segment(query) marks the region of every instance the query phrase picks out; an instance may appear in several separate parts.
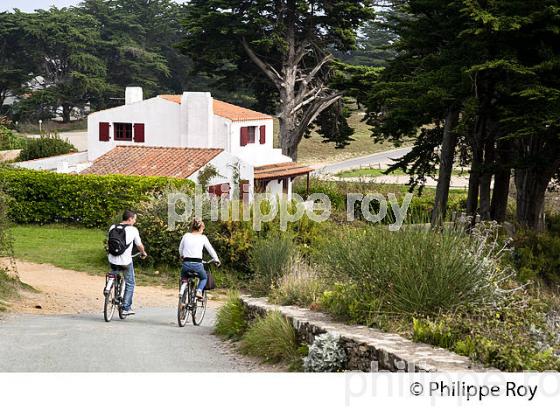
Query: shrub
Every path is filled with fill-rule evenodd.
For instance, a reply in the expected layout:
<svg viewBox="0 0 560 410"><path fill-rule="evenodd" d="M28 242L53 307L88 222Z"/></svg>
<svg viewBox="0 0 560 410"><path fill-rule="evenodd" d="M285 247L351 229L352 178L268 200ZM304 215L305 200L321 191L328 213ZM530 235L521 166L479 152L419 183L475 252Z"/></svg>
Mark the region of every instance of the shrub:
<svg viewBox="0 0 560 410"><path fill-rule="evenodd" d="M316 336L311 346L310 346L308 354L304 361L303 367L306 372L337 372L341 371L345 368L346 358L345 352L340 345L340 337L327 333Z"/></svg>
<svg viewBox="0 0 560 410"><path fill-rule="evenodd" d="M169 185L189 189L193 185L192 181L171 178L123 176L117 175L105 176L60 174L49 172L7 168L0 168L0 178L4 183L6 193L14 199L9 215L15 223L38 223L43 224L61 222L77 223L89 227L105 227L126 208L133 208L140 202L149 198L151 194L161 192Z"/></svg>
<svg viewBox="0 0 560 410"><path fill-rule="evenodd" d="M265 362L276 363L283 362L294 365L301 361L300 352L297 344L295 331L290 322L277 311L273 311L263 317L255 319L251 324L241 340L241 351L246 354L263 358Z"/></svg>
<svg viewBox="0 0 560 410"><path fill-rule="evenodd" d="M23 149L26 145L28 139L17 134L8 128L4 126L0 125L0 150L10 150Z"/></svg>
<svg viewBox="0 0 560 410"><path fill-rule="evenodd" d="M518 271L518 278L523 281L532 280L543 280L546 284L556 286L560 285L560 235L556 235L551 233L538 233L529 231L519 233L514 240L514 262Z"/></svg>
<svg viewBox="0 0 560 410"><path fill-rule="evenodd" d="M225 338L238 340L244 334L247 328L247 324L246 313L238 292L230 291L225 303L218 311L216 315L215 329L215 333Z"/></svg>
<svg viewBox="0 0 560 410"><path fill-rule="evenodd" d="M548 324L548 314L550 307L542 301L518 295L507 303L492 308L470 309L461 309L457 312L442 315L436 319L415 319L413 327L413 340L423 342L452 350L459 354L466 356L487 366L495 367L505 371L514 371L533 370L540 371L560 369L560 357L553 352L559 352L558 325Z"/></svg>
<svg viewBox="0 0 560 410"><path fill-rule="evenodd" d="M29 138L19 155L18 160L21 161L25 161L54 156L66 154L78 151L72 144L65 140L63 140L55 134L55 135L42 136L39 138Z"/></svg>
<svg viewBox="0 0 560 410"><path fill-rule="evenodd" d="M325 286L313 268L299 258L296 258L289 269L278 281L277 285L273 287L269 296L270 302L282 305L294 305L308 307L316 307L323 292Z"/></svg>
<svg viewBox="0 0 560 410"><path fill-rule="evenodd" d="M250 284L251 291L257 295L265 295L269 293L272 287L276 285L279 278L289 272L294 255L294 249L293 240L289 234L283 234L275 233L267 237L257 239L254 244L250 256L250 265L253 271L253 277Z"/></svg>
<svg viewBox="0 0 560 410"><path fill-rule="evenodd" d="M333 236L323 251L323 267L330 275L334 282L347 283L352 295L359 295L355 304L352 296L346 301L362 309L398 314L409 313L436 314L441 311L448 311L458 306L475 304L480 305L493 303L503 294L501 287L508 276L499 265L501 255L495 244L484 237L469 236L457 231L448 230L437 232L418 229L402 229L395 233L381 227L367 227L363 229L345 229ZM362 312L359 317L366 318L369 312ZM349 305L346 313L353 313Z"/></svg>

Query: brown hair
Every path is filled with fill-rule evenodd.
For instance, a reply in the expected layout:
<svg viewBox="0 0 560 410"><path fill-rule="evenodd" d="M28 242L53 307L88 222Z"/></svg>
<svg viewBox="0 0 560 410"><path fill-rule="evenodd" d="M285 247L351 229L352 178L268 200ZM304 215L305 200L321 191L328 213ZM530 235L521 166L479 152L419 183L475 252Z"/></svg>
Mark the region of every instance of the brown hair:
<svg viewBox="0 0 560 410"><path fill-rule="evenodd" d="M199 231L203 223L201 219L197 218L193 218L192 222L191 223L191 231Z"/></svg>

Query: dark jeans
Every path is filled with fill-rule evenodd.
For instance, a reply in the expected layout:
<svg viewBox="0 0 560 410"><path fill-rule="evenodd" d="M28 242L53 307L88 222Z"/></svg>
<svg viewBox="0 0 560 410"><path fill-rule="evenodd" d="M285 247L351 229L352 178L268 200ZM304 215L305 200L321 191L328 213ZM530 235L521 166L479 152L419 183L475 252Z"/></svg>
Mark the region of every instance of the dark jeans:
<svg viewBox="0 0 560 410"><path fill-rule="evenodd" d="M208 279L207 274L202 263L200 262L183 262L182 266L181 277L183 279L193 275L199 278L199 282L198 287L199 290L204 290Z"/></svg>

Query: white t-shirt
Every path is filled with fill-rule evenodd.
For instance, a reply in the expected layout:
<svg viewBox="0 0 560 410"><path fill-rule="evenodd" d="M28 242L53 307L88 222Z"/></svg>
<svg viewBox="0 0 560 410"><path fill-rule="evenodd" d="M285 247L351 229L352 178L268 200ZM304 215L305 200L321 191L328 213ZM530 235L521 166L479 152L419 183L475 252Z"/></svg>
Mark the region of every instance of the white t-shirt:
<svg viewBox="0 0 560 410"><path fill-rule="evenodd" d="M179 248L179 252L182 258L195 258L202 259L203 253L203 249L205 248L212 258L213 260L218 261L218 257L214 249L205 235L189 233L186 233L181 240Z"/></svg>
<svg viewBox="0 0 560 410"><path fill-rule="evenodd" d="M126 266L132 263L132 251L133 247L132 242L137 246L141 246L142 244L138 229L133 226L125 226L126 245L131 244L125 251L122 255L116 256L108 254L109 263L116 265ZM112 225L109 230L109 231L113 229L116 225Z"/></svg>

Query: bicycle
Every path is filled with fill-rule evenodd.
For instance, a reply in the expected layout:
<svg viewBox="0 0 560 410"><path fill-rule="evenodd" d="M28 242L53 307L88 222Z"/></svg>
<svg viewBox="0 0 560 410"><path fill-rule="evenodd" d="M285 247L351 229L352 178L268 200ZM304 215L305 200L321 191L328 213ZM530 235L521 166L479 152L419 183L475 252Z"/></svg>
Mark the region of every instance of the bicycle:
<svg viewBox="0 0 560 410"><path fill-rule="evenodd" d="M189 275L188 278L180 279L179 288L179 296L177 316L179 327L184 327L188 321L189 315L191 316L193 325L198 326L201 324L206 312L207 302L207 293L204 289L202 299L196 298L196 290L199 282L199 278L193 275ZM207 271L209 271L212 261L203 261Z"/></svg>
<svg viewBox="0 0 560 410"><path fill-rule="evenodd" d="M110 322L112 319L116 308L118 308L119 318L123 321L127 316L123 314L124 297L125 287L126 289L124 278L121 272L125 271L128 268L119 266L117 271L114 271L107 273L105 287L103 292L105 297L104 304L104 318L106 322ZM131 256L134 258L140 255L140 252Z"/></svg>

